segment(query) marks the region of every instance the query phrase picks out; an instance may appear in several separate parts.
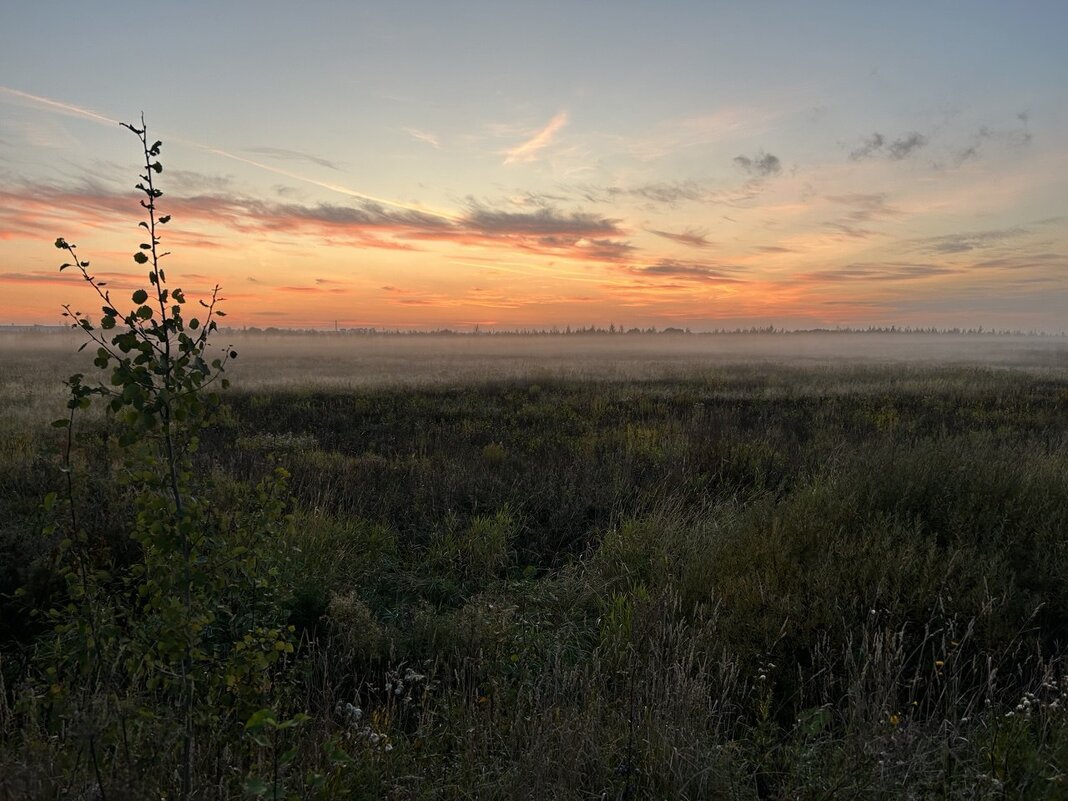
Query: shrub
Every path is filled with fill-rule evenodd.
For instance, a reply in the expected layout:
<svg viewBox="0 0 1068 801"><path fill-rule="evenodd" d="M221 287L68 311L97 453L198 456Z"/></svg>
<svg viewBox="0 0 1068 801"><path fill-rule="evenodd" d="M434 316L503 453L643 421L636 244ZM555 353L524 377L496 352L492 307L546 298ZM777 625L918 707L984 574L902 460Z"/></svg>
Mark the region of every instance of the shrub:
<svg viewBox="0 0 1068 801"><path fill-rule="evenodd" d="M285 722L281 705L285 663L294 650L282 602L281 566L265 555L264 541L279 537L287 520L286 471L276 468L236 508L218 509L212 504L208 473L194 462L200 436L217 411L226 363L238 355L228 347L212 359L208 339L218 328L220 289L215 287L200 316L187 316L185 293L167 282L160 233L171 217L158 214L161 141L150 142L143 117L140 126L124 125L140 139L145 160L140 184L144 237L132 259L147 270L148 287L133 291L128 312L65 238L54 243L70 257L59 269L75 268L102 304L98 322L66 305L64 314L95 348L94 366L104 375L95 381L80 373L69 377L69 415L53 424L66 430L65 464L66 498L48 494L44 505L54 519L47 532L57 541L56 563L63 591L48 613L54 635L37 650L43 681L28 700L78 763L88 750L100 797L107 797L105 777L121 776L131 787L154 781L177 788L182 799L190 796L196 740L202 735L222 734L239 743L246 727L254 745L264 720ZM132 502L133 515L125 532L134 545L132 559L120 559L86 511L103 499L86 494L72 466L75 415L96 399L104 404L108 429L118 442L117 460L107 468Z"/></svg>

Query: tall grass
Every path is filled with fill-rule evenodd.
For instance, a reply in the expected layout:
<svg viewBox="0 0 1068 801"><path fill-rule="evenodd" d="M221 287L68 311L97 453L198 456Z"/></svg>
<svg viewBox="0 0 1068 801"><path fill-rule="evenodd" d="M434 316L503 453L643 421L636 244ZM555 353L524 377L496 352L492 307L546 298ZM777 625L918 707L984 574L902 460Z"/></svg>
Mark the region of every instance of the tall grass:
<svg viewBox="0 0 1068 801"><path fill-rule="evenodd" d="M269 548L287 567L280 580L299 639L297 676L288 698L312 719L281 736L279 750L296 749L282 775L284 792L299 798L1061 798L1068 764L1068 674L1064 651L1068 617L1068 376L971 367L853 366L807 369L762 365L697 371L667 379L575 381L552 377L425 387L236 391L199 452L217 509L240 509L252 485L281 461L290 469L293 496L290 527ZM28 457L0 462L3 543L12 560L5 592L25 582L31 594L5 603L4 657L0 798L93 797L89 756L71 753L27 711L21 683L36 624L25 616L47 578L47 555L33 538L36 491L59 478L43 432ZM219 739L196 755L197 798L241 798L244 777L270 763L272 748L245 750ZM96 525L121 537L124 497L113 489ZM168 766L156 766L129 797L147 797ZM99 440L87 433L80 447L85 464L102 459ZM126 776L103 781L115 798Z"/></svg>

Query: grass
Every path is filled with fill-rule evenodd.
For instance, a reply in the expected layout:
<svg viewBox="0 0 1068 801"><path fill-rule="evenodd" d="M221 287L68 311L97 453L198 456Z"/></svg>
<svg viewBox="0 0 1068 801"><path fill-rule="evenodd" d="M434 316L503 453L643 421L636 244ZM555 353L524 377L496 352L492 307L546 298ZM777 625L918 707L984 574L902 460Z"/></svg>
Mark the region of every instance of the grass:
<svg viewBox="0 0 1068 801"><path fill-rule="evenodd" d="M484 340L422 353L406 342L346 356L332 344L299 362L296 348L273 373L257 372L257 341L238 348L252 357L226 398L227 411L200 450L219 509L238 509L254 483L279 462L291 471L291 523L272 549L301 641L286 698L312 719L285 735L296 751L280 779L280 797L315 798L1062 798L1068 765L1068 425L1068 379L1060 349L1043 346L1021 369L982 364L974 350L946 364L817 360L788 364L669 349L572 354L561 362L541 352L514 361ZM48 583L48 546L39 539L41 494L60 482L49 412L35 407L4 428L0 469L0 593L28 586L28 597L1 601L0 798L98 797L88 753L26 711L25 685L39 628L27 614ZM242 798L244 780L270 761L263 748L208 734L196 756L197 798ZM105 480L97 419L82 431L79 477L103 494L96 527L122 539L128 500ZM152 742L134 741L136 771L102 777L108 798L166 796L175 766L154 762ZM53 393L39 357L15 364L5 351L7 375L46 405ZM350 371L373 363L392 380L371 381ZM448 370L441 350L455 348Z"/></svg>

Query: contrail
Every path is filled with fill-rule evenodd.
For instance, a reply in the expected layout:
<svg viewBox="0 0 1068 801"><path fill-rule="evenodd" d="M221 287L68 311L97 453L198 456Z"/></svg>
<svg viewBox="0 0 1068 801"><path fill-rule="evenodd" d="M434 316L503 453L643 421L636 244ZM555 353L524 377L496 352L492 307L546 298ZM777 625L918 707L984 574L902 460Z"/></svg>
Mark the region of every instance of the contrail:
<svg viewBox="0 0 1068 801"><path fill-rule="evenodd" d="M246 164L289 178L352 197L435 217L452 222L460 222L462 218L442 211L435 210L422 206L408 204L378 197L357 191L341 185L312 179L287 170L269 165L213 147L171 136L172 140L233 160Z"/></svg>
<svg viewBox="0 0 1068 801"><path fill-rule="evenodd" d="M0 85L0 92L43 105L54 110L58 110L99 122L103 122L112 125L121 125L120 121L104 116L90 110L44 97L34 95Z"/></svg>
<svg viewBox="0 0 1068 801"><path fill-rule="evenodd" d="M412 204L408 204L363 193L338 184L324 182L234 154L219 148L172 136L170 140L295 180L351 197L417 213L424 214L455 223L463 219L450 213ZM121 125L120 121L78 106L24 92L4 86L0 86L0 94L5 94L38 104L50 110L82 117L89 120L110 125Z"/></svg>

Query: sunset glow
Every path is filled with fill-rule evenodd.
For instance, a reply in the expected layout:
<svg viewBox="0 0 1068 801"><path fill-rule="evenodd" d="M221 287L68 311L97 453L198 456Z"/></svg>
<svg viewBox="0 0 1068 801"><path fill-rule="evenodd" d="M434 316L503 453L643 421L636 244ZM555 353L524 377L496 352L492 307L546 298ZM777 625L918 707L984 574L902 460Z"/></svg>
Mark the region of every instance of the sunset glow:
<svg viewBox="0 0 1068 801"><path fill-rule="evenodd" d="M882 325L1065 330L1068 300L1068 59L1061 41L1068 15L1062 3L872 6L851 4L676 4L345 4L176 4L174 8L71 6L57 19L46 4L19 4L0 13L0 323L58 323L61 302L90 303L77 279L57 272L56 236L72 240L113 288L134 288L144 278L130 257L137 245L136 141L116 123L146 115L152 137L164 140L161 209L174 219L164 234L170 272L193 296L221 283L231 324L242 326L504 329L602 325L707 329L773 325L791 328Z"/></svg>

